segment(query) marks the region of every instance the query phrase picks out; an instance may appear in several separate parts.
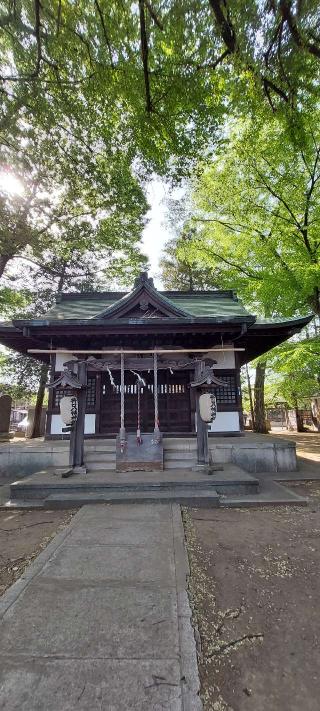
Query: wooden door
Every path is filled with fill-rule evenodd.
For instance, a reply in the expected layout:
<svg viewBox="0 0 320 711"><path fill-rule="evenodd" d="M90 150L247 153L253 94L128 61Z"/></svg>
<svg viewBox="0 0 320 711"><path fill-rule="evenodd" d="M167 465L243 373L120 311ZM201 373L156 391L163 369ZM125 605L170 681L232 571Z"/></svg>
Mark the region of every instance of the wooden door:
<svg viewBox="0 0 320 711"><path fill-rule="evenodd" d="M158 370L158 388L159 422L160 429L163 433L172 432L182 433L191 431L190 391L190 378L189 371L176 371L172 373L168 370ZM102 373L101 382L101 403L100 432L106 434L114 434L118 432L120 427L120 371L113 371L114 386L110 383L109 373ZM142 371L141 375L146 383L140 387L140 427L142 432L152 432L154 428L154 397L153 372ZM125 371L125 427L128 432L135 432L137 428L138 393L137 378L131 371Z"/></svg>

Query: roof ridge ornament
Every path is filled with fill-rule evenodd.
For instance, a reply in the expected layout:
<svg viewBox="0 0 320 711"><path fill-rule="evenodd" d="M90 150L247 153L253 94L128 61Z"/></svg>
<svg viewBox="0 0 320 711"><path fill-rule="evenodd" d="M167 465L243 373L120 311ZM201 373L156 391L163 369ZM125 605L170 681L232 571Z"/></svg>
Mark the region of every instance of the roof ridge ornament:
<svg viewBox="0 0 320 711"><path fill-rule="evenodd" d="M148 277L148 272L146 271L141 271L139 275L136 278L134 282L134 289L135 289L146 284L148 284L152 287L154 288L154 284L153 279L152 277Z"/></svg>
<svg viewBox="0 0 320 711"><path fill-rule="evenodd" d="M190 314L175 304L158 291L154 285L152 278L148 277L148 271L143 271L135 280L133 290L125 295L120 299L94 317L92 319L125 318L130 319L131 323L135 320L139 322L141 319L152 318L177 318L190 318ZM150 313L148 311L150 306L152 307Z"/></svg>

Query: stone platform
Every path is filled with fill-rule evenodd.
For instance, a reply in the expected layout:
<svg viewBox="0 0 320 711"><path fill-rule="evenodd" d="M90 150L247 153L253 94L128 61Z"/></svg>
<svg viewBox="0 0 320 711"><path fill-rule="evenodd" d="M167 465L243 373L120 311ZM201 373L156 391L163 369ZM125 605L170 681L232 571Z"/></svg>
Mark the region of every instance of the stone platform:
<svg viewBox="0 0 320 711"><path fill-rule="evenodd" d="M247 433L242 437L209 437L209 447L214 462L220 464L235 465L249 473L256 474L262 472L278 473L285 472L293 472L297 470L296 445L294 441L285 439L275 436ZM36 439L24 441L16 441L0 444L0 476L20 477L49 468L68 467L69 441ZM187 437L163 437L164 461L164 467L166 471L180 469L184 471L190 469L197 463L197 445L195 436ZM111 472L115 470L116 444L114 439L86 439L84 458L88 471L93 472L102 470Z"/></svg>
<svg viewBox="0 0 320 711"><path fill-rule="evenodd" d="M206 503L216 503L219 494L256 494L259 487L258 480L234 466L230 466L210 476L206 474L187 470L172 470L168 472L122 472L96 471L90 474L78 474L66 479L61 478L61 471L53 470L39 472L12 483L10 489L11 504L24 501L37 502L45 506L57 506L61 503L72 505L87 503L151 502L160 500L194 504L201 500Z"/></svg>
<svg viewBox="0 0 320 711"><path fill-rule="evenodd" d="M268 474L265 479L252 476L235 465L224 465L220 471L216 471L213 475L181 469L161 472L129 472L123 473L103 471L96 471L90 474L78 474L66 479L61 478L62 470L46 470L26 477L10 485L10 497L5 505L9 508L67 508L81 506L87 504L176 503L188 506L235 506L281 504L303 504L307 501L272 480Z"/></svg>

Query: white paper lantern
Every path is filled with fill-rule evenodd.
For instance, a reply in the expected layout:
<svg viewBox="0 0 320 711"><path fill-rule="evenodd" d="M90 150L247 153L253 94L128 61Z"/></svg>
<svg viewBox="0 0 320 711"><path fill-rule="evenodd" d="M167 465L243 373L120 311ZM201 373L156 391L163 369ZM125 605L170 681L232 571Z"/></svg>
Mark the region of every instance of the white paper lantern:
<svg viewBox="0 0 320 711"><path fill-rule="evenodd" d="M203 393L199 398L199 406L200 416L203 421L207 423L211 423L212 421L216 419L217 408L215 395L212 393Z"/></svg>
<svg viewBox="0 0 320 711"><path fill-rule="evenodd" d="M67 426L71 426L76 422L78 415L78 402L76 396L64 396L60 402L60 414L63 421Z"/></svg>

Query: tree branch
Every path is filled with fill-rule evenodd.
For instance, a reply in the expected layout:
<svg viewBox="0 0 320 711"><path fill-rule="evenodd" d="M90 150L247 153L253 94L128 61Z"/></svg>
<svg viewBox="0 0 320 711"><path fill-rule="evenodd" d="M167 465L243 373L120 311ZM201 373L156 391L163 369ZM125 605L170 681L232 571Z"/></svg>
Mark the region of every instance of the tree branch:
<svg viewBox="0 0 320 711"><path fill-rule="evenodd" d="M240 265L231 261L219 254L215 252L211 249L206 249L201 250L207 255L211 255L220 260L229 266L234 268L241 273L250 278L261 281L262 277L253 272L249 271Z"/></svg>
<svg viewBox="0 0 320 711"><path fill-rule="evenodd" d="M318 45L304 39L298 28L295 18L291 10L291 2L287 0L281 0L279 5L282 16L288 27L292 37L296 45L301 49L307 50L309 53L318 58L320 58L320 47L316 46Z"/></svg>
<svg viewBox="0 0 320 711"><path fill-rule="evenodd" d="M143 65L144 78L146 98L146 108L148 113L151 113L153 109L152 104L150 89L150 83L148 61L148 45L146 28L145 19L144 0L139 0L139 9L140 27L141 49L141 53Z"/></svg>
<svg viewBox="0 0 320 711"><path fill-rule="evenodd" d="M110 59L111 67L114 68L114 66L112 54L112 50L105 23L103 14L99 4L98 0L95 0L95 5L97 9L100 19L105 39L108 49Z"/></svg>
<svg viewBox="0 0 320 711"><path fill-rule="evenodd" d="M222 8L222 5L225 9L227 5L226 0L223 2L220 0L209 0L209 3L212 9L223 40L230 53L234 54L237 49L237 45L236 34L231 20L227 9L226 17Z"/></svg>
<svg viewBox="0 0 320 711"><path fill-rule="evenodd" d="M317 258L309 240L308 233L309 220L310 204L313 191L317 180L316 173L317 167L319 160L319 156L320 148L316 152L314 163L311 175L311 180L309 189L306 194L306 202L304 214L304 222L303 226L301 230L306 248L313 262L317 263Z"/></svg>
<svg viewBox="0 0 320 711"><path fill-rule="evenodd" d="M56 28L56 34L58 37L60 30L61 21L62 7L61 0L59 0L58 9L57 19Z"/></svg>
<svg viewBox="0 0 320 711"><path fill-rule="evenodd" d="M272 235L271 230L268 235L262 235L264 234L257 231L261 241L265 244L273 256L278 260L282 267L287 273L295 284L296 284L297 288L300 288L300 285L290 268L276 248L273 247L268 240Z"/></svg>
<svg viewBox="0 0 320 711"><path fill-rule="evenodd" d="M263 174L262 175L256 166L255 168L256 172L265 187L271 195L283 205L292 218L297 227L301 232L301 226L290 207L285 199L272 188L267 182Z"/></svg>
<svg viewBox="0 0 320 711"><path fill-rule="evenodd" d="M43 60L42 54L41 43L41 31L40 8L40 0L34 0L35 24L34 30L32 32L35 36L36 40L37 54L36 63L34 71L28 75L22 76L1 76L0 79L2 81L8 81L12 82L19 81L29 81L37 78L39 74L41 65L41 60Z"/></svg>
<svg viewBox="0 0 320 711"><path fill-rule="evenodd" d="M41 30L40 15L40 0L34 0L35 20L35 33L37 45L37 57L36 66L34 71L31 75L31 78L34 78L38 76L40 69L41 61L42 57L41 48L41 38L40 34Z"/></svg>
<svg viewBox="0 0 320 711"><path fill-rule="evenodd" d="M149 0L145 0L145 4L154 22L161 31L165 30L164 29L164 27L162 23L158 17Z"/></svg>
<svg viewBox="0 0 320 711"><path fill-rule="evenodd" d="M193 217L192 220L197 222L212 223L218 223L226 227L231 231L237 233L242 233L242 231L240 228L241 226L237 227L232 225L229 223L222 220L218 218L201 218Z"/></svg>
<svg viewBox="0 0 320 711"><path fill-rule="evenodd" d="M206 64L202 65L196 65L196 69L198 70L210 68L211 69L216 69L217 66L230 54L230 50L227 48L217 59L211 62L207 62Z"/></svg>
<svg viewBox="0 0 320 711"><path fill-rule="evenodd" d="M269 99L269 104L271 99L270 90L271 90L275 93L286 102L288 103L289 102L289 98L285 92L279 87L270 79L264 76L262 76L262 80L263 86L267 95ZM271 100L271 104L274 110L274 107Z"/></svg>

